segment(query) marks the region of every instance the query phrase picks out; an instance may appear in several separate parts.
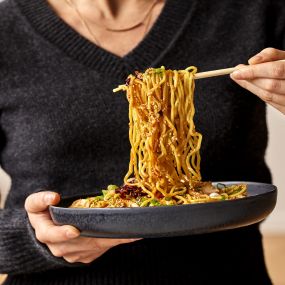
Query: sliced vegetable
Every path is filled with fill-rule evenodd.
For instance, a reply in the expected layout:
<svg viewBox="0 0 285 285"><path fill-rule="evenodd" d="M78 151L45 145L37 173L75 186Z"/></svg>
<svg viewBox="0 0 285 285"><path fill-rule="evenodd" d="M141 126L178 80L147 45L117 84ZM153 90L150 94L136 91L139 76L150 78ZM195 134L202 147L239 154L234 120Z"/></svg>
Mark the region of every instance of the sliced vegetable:
<svg viewBox="0 0 285 285"><path fill-rule="evenodd" d="M161 204L158 200L154 199L152 201L151 199L149 206L161 206Z"/></svg>
<svg viewBox="0 0 285 285"><path fill-rule="evenodd" d="M115 190L119 188L119 186L115 185L109 185L107 188L107 190Z"/></svg>

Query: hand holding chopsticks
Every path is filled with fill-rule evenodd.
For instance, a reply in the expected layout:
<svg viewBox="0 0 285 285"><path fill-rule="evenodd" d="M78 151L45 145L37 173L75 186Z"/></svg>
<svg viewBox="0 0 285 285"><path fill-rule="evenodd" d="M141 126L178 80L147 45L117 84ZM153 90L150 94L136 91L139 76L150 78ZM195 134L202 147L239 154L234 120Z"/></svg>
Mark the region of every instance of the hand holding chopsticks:
<svg viewBox="0 0 285 285"><path fill-rule="evenodd" d="M207 78L211 77L215 77L219 76L228 75L236 71L245 67L247 66L245 65L241 65L234 67L230 68L214 70L211 71L201 72L195 74L195 78L196 80L199 79ZM276 62L285 62L285 58L284 60L280 60Z"/></svg>
<svg viewBox="0 0 285 285"><path fill-rule="evenodd" d="M272 48L268 48L261 51L260 53L249 59L249 65L241 65L231 68L200 73L196 73L195 78L196 79L229 74L234 81L242 87L248 90L284 114L285 114L285 51L279 50Z"/></svg>

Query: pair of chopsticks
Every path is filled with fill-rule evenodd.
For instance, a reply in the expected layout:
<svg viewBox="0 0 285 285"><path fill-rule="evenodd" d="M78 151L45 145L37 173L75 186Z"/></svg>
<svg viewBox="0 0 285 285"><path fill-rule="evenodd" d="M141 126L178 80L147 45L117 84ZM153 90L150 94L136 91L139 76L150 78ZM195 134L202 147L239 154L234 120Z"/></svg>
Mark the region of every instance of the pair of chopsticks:
<svg viewBox="0 0 285 285"><path fill-rule="evenodd" d="M194 75L194 79L201 79L206 78L219 76L231 74L233 72L239 69L241 69L244 67L233 67L231 68L221 69L217 70L202 72L197 73ZM279 60L275 62L285 62L285 60Z"/></svg>

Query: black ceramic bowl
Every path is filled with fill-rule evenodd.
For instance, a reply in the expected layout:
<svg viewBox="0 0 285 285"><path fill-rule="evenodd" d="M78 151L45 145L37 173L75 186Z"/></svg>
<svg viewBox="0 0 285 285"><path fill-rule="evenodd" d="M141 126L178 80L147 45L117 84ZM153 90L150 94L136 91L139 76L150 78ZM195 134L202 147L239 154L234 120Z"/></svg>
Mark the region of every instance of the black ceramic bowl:
<svg viewBox="0 0 285 285"><path fill-rule="evenodd" d="M277 190L274 185L268 184L249 182L221 182L227 185L246 183L248 186L248 195L246 198L208 203L172 206L168 206L137 208L93 208L89 209L71 208L67 208L77 197L63 198L58 206L50 206L50 213L54 222L59 225L67 224L72 225L80 229L83 236L113 238L133 238L140 237L144 238L155 237L164 237L188 235L207 233L236 228L259 222L266 218L272 211L275 207L277 195Z"/></svg>

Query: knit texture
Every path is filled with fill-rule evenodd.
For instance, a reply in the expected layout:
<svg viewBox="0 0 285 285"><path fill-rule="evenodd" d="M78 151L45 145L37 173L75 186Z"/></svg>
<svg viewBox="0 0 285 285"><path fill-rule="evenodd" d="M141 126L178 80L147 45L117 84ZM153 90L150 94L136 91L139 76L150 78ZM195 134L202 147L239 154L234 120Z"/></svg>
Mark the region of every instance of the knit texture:
<svg viewBox="0 0 285 285"><path fill-rule="evenodd" d="M1 166L12 176L12 187L6 202L5 209L0 211L0 273L10 273L5 284L36 284L59 285L67 284L136 285L212 284L213 280L218 284L271 284L264 265L261 238L257 225L234 230L206 235L156 239L145 239L135 243L115 247L88 266L70 265L62 259L54 257L45 246L37 241L23 209L25 199L28 195L41 189L53 189L65 196L88 193L105 187L109 184L121 184L128 167L130 146L128 140L128 103L123 94L113 94L112 89L124 81L127 75L135 70L143 70L150 66L164 66L178 70L194 64L202 71L227 67L246 62L248 58L265 47L285 48L285 7L282 0L264 0L246 1L168 0L160 16L143 41L125 57L120 58L94 45L79 35L56 16L44 0L5 0L0 6L0 153ZM238 86L227 77L198 80L195 93L196 127L203 135L201 172L204 180L243 180L265 182L271 182L270 173L263 159L267 145L266 112L265 104L256 97Z"/></svg>

